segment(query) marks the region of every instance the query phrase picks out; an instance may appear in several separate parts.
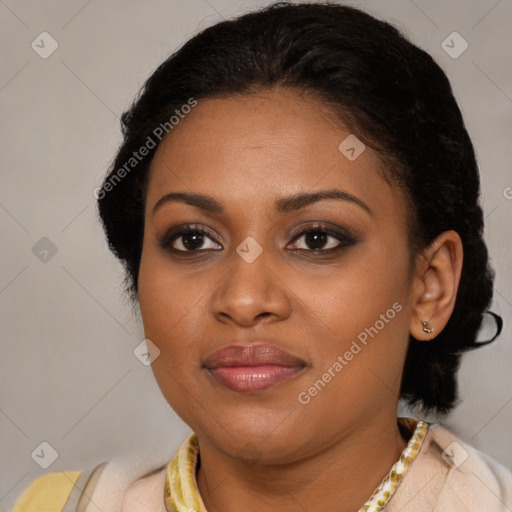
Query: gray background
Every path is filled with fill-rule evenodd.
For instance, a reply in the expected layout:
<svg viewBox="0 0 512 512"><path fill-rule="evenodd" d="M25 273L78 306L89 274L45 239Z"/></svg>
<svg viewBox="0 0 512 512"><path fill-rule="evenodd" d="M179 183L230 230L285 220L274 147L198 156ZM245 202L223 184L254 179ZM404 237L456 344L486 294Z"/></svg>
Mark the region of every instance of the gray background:
<svg viewBox="0 0 512 512"><path fill-rule="evenodd" d="M136 448L170 458L189 430L171 411L154 381L151 370L134 357L133 350L144 338L140 321L122 295L122 270L108 250L96 215L93 191L100 183L120 141L119 118L150 73L169 54L201 28L268 2L231 0L69 1L0 1L1 76L0 80L1 156L0 216L2 247L0 262L1 351L0 356L0 510L7 510L30 481L44 472L83 469ZM362 0L350 2L399 26L412 40L433 55L450 77L476 149L481 169L483 206L486 214L486 239L497 276L493 310L504 316L505 326L500 340L465 357L459 377L463 402L444 422L461 437L512 469L510 426L512 418L512 350L510 321L512 314L511 259L512 165L512 2L508 0L451 1L397 0L383 2ZM44 60L30 46L43 30L50 33L60 46L51 56ZM455 60L440 45L452 31L458 31L470 46ZM58 452L58 458L45 471L30 455L45 440ZM58 251L43 263L31 250L43 236L49 238Z"/></svg>

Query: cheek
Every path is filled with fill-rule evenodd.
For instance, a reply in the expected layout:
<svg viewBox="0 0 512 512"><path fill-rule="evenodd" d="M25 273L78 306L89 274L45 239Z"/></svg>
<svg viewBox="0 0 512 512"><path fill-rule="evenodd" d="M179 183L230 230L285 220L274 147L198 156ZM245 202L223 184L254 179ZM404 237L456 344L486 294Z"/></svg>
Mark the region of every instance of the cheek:
<svg viewBox="0 0 512 512"><path fill-rule="evenodd" d="M201 343L209 334L207 328L212 326L208 319L209 304L208 298L211 294L212 287L219 276L213 272L187 273L185 266L174 265L171 269L168 259L149 250L142 255L139 277L139 299L145 337L151 340L160 350L160 354L152 364L152 370L163 394L171 405L180 413L181 409L186 409L186 404L181 402L199 394L198 389L200 385L197 378L201 370L200 361L204 355Z"/></svg>
<svg viewBox="0 0 512 512"><path fill-rule="evenodd" d="M321 277L302 274L301 279L290 275L290 286L296 295L304 305L304 311L315 328L324 330L327 337L333 341L340 340L346 341L355 338L360 333L378 322L377 327L384 332L382 321L386 327L385 330L389 332L403 329L406 323L405 314L400 314L397 309L404 311L408 293L408 280L405 259L395 254L393 258L387 259L378 250L366 253L362 252L353 258L353 262L332 270L329 274Z"/></svg>
<svg viewBox="0 0 512 512"><path fill-rule="evenodd" d="M158 248L149 247L146 241L142 254L138 282L138 291L141 313L146 333L152 333L155 337L164 338L169 334L188 325L190 318L201 305L201 301L208 289L209 284L205 279L188 274L185 264L181 265L171 264L165 253Z"/></svg>
<svg viewBox="0 0 512 512"><path fill-rule="evenodd" d="M326 371L336 375L315 406L331 407L328 403L338 403L340 412L358 404L387 399L390 389L395 389L402 371L408 341L409 317L407 300L409 288L407 250L394 249L381 245L363 250L346 266L312 285L312 281L304 280L295 287L298 296L302 296L307 307L302 310L304 327L309 330L309 337L313 340L323 340L314 346L315 370L311 382L322 378Z"/></svg>
<svg viewBox="0 0 512 512"><path fill-rule="evenodd" d="M142 257L139 278L139 301L145 337L153 342L161 352L151 365L156 382L167 402L185 422L194 424L194 416L190 410L190 404L195 403L200 395L195 368L201 356L197 341L200 320L197 316L202 305L201 297L204 291L193 286L191 282L180 277L180 273L167 271L158 262L158 258L150 258L147 254Z"/></svg>

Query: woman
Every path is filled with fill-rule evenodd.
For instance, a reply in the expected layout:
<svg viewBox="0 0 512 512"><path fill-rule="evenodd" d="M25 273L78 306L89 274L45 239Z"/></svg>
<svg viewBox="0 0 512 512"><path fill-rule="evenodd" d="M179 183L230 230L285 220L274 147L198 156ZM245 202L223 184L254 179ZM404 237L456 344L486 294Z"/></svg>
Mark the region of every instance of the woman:
<svg viewBox="0 0 512 512"><path fill-rule="evenodd" d="M33 481L13 510L148 511L322 510L353 511L503 511L512 509L512 472L470 446L440 424L395 416L400 397L424 412L447 413L457 404L456 372L463 352L480 346L476 335L492 298L493 278L483 237L483 217L479 202L479 177L472 144L445 74L428 54L411 44L393 27L351 7L318 2L298 5L283 3L212 26L190 40L154 72L131 109L122 116L124 139L111 169L97 193L99 210L110 247L125 266L128 288L141 310L149 359L158 385L170 405L194 431L168 464L153 466L138 460L110 461L84 471L48 474ZM494 317L499 335L502 319Z"/></svg>

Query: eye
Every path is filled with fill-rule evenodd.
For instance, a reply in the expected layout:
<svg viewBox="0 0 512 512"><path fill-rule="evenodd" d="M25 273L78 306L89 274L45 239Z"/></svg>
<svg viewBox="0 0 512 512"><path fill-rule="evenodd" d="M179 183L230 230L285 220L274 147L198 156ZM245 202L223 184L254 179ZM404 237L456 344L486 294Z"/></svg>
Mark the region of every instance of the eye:
<svg viewBox="0 0 512 512"><path fill-rule="evenodd" d="M346 231L334 229L318 224L302 231L294 238L290 248L296 250L324 254L334 252L355 244L356 242L355 238ZM169 250L175 253L181 253L204 252L207 250L221 250L222 246L216 242L210 232L202 226L193 224L189 224L174 228L163 236L158 238L158 246L165 250Z"/></svg>
<svg viewBox="0 0 512 512"><path fill-rule="evenodd" d="M340 250L344 248L355 244L355 239L343 230L335 230L319 224L302 231L299 235L294 238L292 249L321 253L329 253Z"/></svg>
<svg viewBox="0 0 512 512"><path fill-rule="evenodd" d="M207 249L212 250L218 250L223 248L213 240L209 231L198 225L185 225L176 228L167 233L162 237L158 239L158 244L161 248L170 250L176 252L198 252Z"/></svg>

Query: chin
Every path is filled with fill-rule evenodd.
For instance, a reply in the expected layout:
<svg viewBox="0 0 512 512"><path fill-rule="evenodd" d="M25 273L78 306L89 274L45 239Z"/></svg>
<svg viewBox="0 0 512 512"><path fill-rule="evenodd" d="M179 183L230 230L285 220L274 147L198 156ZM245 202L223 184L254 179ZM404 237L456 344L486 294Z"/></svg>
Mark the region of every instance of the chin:
<svg viewBox="0 0 512 512"><path fill-rule="evenodd" d="M209 418L187 422L198 437L229 456L249 464L264 463L272 464L292 462L298 458L297 454L302 454L311 441L308 438L308 430L301 423L301 428L297 428L298 422L288 411L281 411L274 414L267 410L266 414L259 413L252 408L247 414L240 412L234 416L230 414L219 415L214 422ZM220 415L223 421L217 421Z"/></svg>

